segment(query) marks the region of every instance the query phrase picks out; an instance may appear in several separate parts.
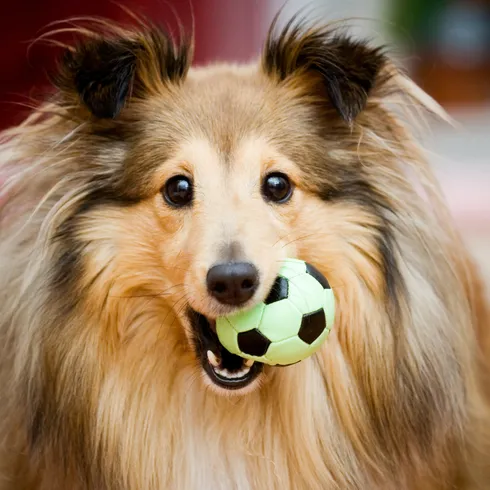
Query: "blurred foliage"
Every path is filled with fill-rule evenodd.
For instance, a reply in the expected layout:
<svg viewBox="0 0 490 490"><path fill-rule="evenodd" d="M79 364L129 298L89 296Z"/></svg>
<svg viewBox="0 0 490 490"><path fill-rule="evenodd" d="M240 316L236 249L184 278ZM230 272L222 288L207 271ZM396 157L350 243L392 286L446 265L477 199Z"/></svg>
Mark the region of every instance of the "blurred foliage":
<svg viewBox="0 0 490 490"><path fill-rule="evenodd" d="M448 0L393 0L390 2L391 8L392 30L392 35L397 39L404 44L408 43L412 44L414 43L418 46L427 42L430 37L433 25L437 22L437 18L440 12L446 9L451 2Z"/></svg>

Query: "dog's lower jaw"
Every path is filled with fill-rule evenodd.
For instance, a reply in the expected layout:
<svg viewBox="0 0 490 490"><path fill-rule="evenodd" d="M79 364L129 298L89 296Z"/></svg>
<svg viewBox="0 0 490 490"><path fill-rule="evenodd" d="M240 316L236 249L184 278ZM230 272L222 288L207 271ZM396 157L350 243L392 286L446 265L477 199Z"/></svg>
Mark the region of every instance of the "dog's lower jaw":
<svg viewBox="0 0 490 490"><path fill-rule="evenodd" d="M200 368L202 380L205 388L217 395L224 397L242 397L248 395L261 387L264 380L264 374L260 373L252 378L253 379L245 384L233 388L225 387L215 382L210 374L204 368Z"/></svg>

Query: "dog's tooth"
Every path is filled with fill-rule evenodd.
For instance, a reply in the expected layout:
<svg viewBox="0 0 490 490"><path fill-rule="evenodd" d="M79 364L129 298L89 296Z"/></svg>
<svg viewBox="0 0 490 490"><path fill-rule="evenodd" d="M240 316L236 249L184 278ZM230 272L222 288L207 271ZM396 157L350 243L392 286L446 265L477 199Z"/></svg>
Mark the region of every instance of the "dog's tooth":
<svg viewBox="0 0 490 490"><path fill-rule="evenodd" d="M228 377L228 371L226 369L218 368L219 367L215 368L215 372L217 372L220 376L227 377Z"/></svg>
<svg viewBox="0 0 490 490"><path fill-rule="evenodd" d="M246 359L244 363L245 366L249 368L253 367L254 361L250 359Z"/></svg>
<svg viewBox="0 0 490 490"><path fill-rule="evenodd" d="M234 379L241 378L245 376L249 373L250 369L250 367L246 367L238 371L234 372L230 372L228 369L219 367L220 366L213 366L214 371L219 375L224 378L230 379Z"/></svg>
<svg viewBox="0 0 490 490"><path fill-rule="evenodd" d="M246 376L250 371L250 367L246 367L235 373L235 377L238 378L240 378Z"/></svg>
<svg viewBox="0 0 490 490"><path fill-rule="evenodd" d="M216 355L210 350L207 351L207 356L209 363L213 366L217 368L220 366L220 362Z"/></svg>

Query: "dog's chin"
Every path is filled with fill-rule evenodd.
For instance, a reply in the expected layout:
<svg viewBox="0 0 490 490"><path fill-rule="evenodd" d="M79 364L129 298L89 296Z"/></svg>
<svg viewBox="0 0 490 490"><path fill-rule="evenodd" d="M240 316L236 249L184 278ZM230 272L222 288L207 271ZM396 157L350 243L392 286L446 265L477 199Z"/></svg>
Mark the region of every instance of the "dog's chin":
<svg viewBox="0 0 490 490"><path fill-rule="evenodd" d="M189 308L188 315L191 328L191 333L196 355L203 370L205 383L217 393L225 395L245 395L259 386L263 367L262 363L250 361L229 352L220 343L216 333L215 321Z"/></svg>

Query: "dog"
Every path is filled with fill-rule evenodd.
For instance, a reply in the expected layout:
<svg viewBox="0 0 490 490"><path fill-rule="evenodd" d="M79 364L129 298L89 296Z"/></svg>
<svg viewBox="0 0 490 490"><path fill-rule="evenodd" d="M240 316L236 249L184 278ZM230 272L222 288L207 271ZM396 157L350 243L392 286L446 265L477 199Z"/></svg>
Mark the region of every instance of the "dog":
<svg viewBox="0 0 490 490"><path fill-rule="evenodd" d="M149 21L125 28L100 19L79 29L80 39L67 47L52 78L55 90L19 125L1 135L0 170L5 179L0 215L0 382L0 490L355 490L478 490L490 487L488 368L488 314L483 284L451 218L417 137L417 125L429 115L446 118L444 111L393 63L384 51L329 25L314 24L295 17L281 29L274 20L257 64L192 67L193 36L175 40ZM312 264L328 277L337 301L333 331L318 353L295 365L282 368L247 362L222 348L215 333L215 318L251 307L266 298L283 258L299 258Z"/></svg>

